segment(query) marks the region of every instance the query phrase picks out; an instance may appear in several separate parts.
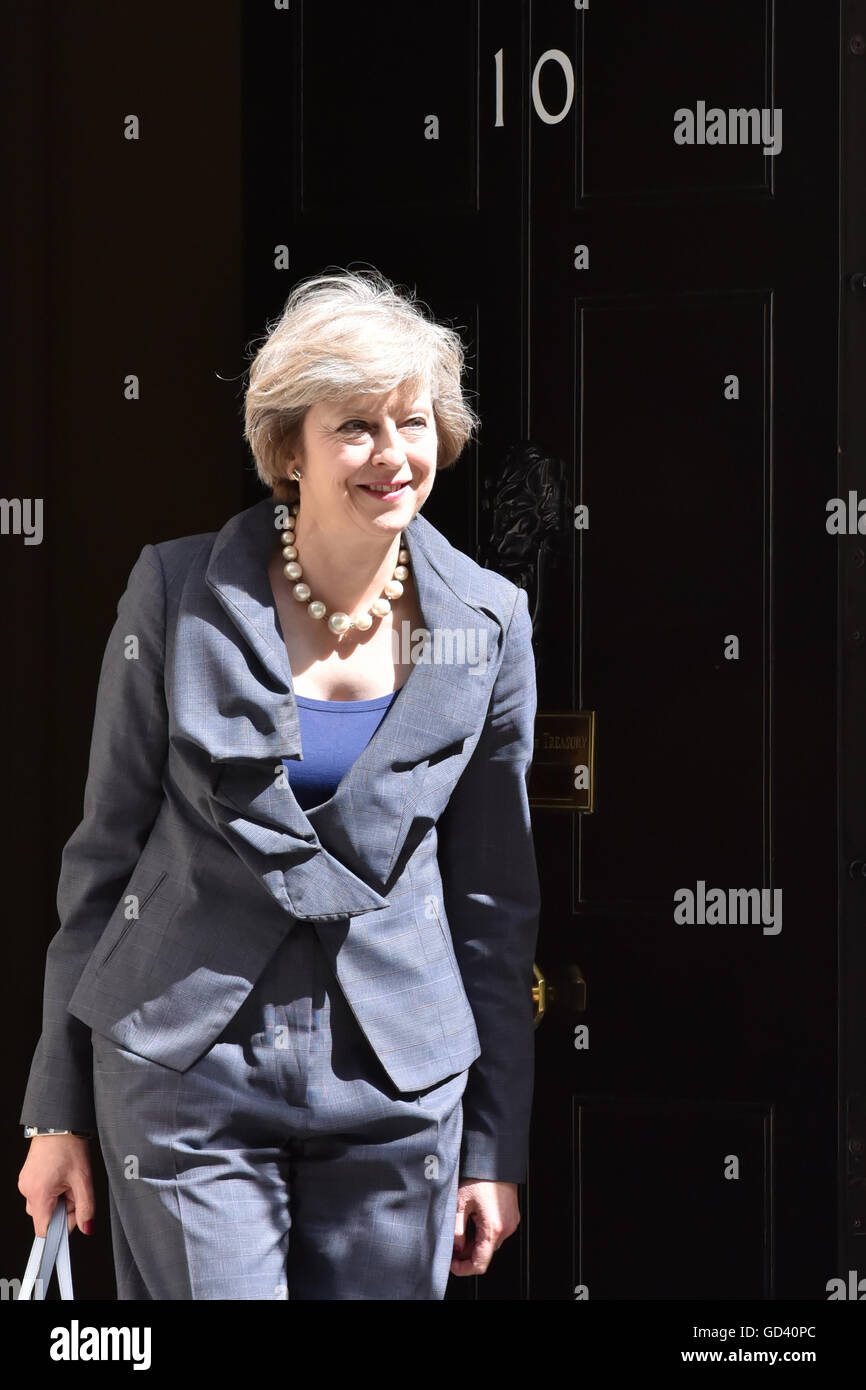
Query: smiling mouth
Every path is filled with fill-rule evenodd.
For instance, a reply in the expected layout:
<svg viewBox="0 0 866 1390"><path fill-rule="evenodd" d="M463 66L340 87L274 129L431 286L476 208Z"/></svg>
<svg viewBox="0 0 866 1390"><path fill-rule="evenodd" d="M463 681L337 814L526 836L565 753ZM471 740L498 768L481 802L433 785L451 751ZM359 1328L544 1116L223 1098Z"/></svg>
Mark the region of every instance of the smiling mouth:
<svg viewBox="0 0 866 1390"><path fill-rule="evenodd" d="M402 482L397 482L381 484L360 484L359 487L377 496L386 496L397 495L403 491L409 485L407 481Z"/></svg>

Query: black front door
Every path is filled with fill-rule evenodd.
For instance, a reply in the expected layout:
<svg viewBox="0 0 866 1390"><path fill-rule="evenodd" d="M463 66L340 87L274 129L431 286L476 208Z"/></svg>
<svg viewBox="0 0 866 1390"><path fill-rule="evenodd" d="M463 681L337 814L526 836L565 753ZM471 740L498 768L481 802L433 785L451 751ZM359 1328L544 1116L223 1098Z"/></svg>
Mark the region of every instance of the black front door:
<svg viewBox="0 0 866 1390"><path fill-rule="evenodd" d="M439 479L424 513L460 547L529 588L536 617L540 738L552 711L595 712L594 808L532 810L543 891L534 1133L522 1225L481 1280L452 1280L448 1296L558 1300L823 1298L836 1264L836 1030L835 654L836 550L824 522L835 489L838 7L809 7L807 25L787 7L742 0L724 5L443 0L433 14L397 3L353 7L318 3L245 7L246 312L249 335L258 334L299 278L335 266L373 264L463 330L482 431L455 469Z"/></svg>

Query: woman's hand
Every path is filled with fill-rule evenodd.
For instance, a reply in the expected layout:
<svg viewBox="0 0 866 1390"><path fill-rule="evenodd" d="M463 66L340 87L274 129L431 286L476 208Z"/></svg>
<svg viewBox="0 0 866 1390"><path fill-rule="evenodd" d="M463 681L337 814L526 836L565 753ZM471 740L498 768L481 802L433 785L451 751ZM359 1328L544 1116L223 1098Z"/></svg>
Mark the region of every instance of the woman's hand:
<svg viewBox="0 0 866 1390"><path fill-rule="evenodd" d="M453 1275L482 1275L487 1270L493 1254L516 1229L520 1221L516 1183L480 1180L466 1180L459 1183L453 1256L450 1268ZM466 1222L471 1215L475 1232L467 1237Z"/></svg>
<svg viewBox="0 0 866 1390"><path fill-rule="evenodd" d="M30 1138L28 1155L19 1175L18 1190L27 1198L26 1211L33 1219L35 1235L45 1237L59 1195L66 1194L68 1232L72 1232L77 1225L85 1234L90 1234L90 1224L94 1214L94 1198L88 1138L71 1135L41 1135Z"/></svg>

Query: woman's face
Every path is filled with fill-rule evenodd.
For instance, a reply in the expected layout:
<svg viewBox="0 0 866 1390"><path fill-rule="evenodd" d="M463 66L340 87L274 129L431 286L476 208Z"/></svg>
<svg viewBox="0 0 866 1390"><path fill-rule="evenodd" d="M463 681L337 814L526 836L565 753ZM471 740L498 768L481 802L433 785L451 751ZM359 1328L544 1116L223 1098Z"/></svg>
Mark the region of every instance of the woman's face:
<svg viewBox="0 0 866 1390"><path fill-rule="evenodd" d="M302 526L314 525L345 532L356 529L371 535L396 535L408 525L431 491L435 477L437 454L437 434L429 387L413 397L400 387L389 393L352 395L337 402L319 402L309 408L303 422L302 457L296 461L302 475L300 487Z"/></svg>

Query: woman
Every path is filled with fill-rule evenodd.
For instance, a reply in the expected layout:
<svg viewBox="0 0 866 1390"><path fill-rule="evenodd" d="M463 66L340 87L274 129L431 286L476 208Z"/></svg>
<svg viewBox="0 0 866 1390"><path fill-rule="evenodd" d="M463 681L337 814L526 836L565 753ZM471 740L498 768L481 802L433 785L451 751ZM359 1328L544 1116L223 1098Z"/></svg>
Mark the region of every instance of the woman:
<svg viewBox="0 0 866 1390"><path fill-rule="evenodd" d="M448 1274L479 1274L518 1223L517 1184L525 1178L533 1060L531 989L539 900L526 790L536 704L526 592L460 554L419 514L440 469L457 459L476 420L461 394L462 343L377 273L339 273L299 283L250 367L245 432L268 496L214 532L144 546L121 599L100 676L83 820L64 849L58 896L61 925L48 950L44 1019L20 1118L34 1133L19 1182L37 1234L44 1234L56 1196L66 1193L69 1227L89 1230L94 1208L87 1136L97 1133L107 1172L119 1299L443 1299Z"/></svg>

